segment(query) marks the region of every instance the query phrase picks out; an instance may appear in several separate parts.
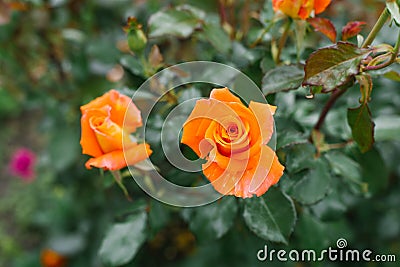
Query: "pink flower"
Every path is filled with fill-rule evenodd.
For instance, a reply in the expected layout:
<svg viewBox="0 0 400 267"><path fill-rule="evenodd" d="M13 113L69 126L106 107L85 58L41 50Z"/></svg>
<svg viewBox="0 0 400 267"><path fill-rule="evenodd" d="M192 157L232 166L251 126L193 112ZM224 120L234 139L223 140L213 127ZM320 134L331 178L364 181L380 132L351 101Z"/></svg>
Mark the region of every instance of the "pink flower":
<svg viewBox="0 0 400 267"><path fill-rule="evenodd" d="M35 175L34 171L34 167L36 163L36 156L32 150L25 148L21 148L17 150L16 150L12 156L9 164L9 168L10 172L12 175L21 177L24 180L29 181L33 179Z"/></svg>

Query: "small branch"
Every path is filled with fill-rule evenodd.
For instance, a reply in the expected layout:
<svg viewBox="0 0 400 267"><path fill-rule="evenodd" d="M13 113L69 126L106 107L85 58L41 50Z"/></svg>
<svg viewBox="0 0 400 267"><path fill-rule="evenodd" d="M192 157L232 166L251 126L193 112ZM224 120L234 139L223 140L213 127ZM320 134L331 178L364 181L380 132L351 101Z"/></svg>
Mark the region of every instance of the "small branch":
<svg viewBox="0 0 400 267"><path fill-rule="evenodd" d="M125 186L123 185L122 180L121 172L118 170L116 171L111 171L112 175L113 175L114 179L123 192L128 201L132 201L132 199L129 194Z"/></svg>
<svg viewBox="0 0 400 267"><path fill-rule="evenodd" d="M255 41L251 44L249 45L251 46L248 47L253 48L261 42L265 34L270 31L270 30L274 24L274 22L271 22L268 26L263 29Z"/></svg>
<svg viewBox="0 0 400 267"><path fill-rule="evenodd" d="M218 2L218 6L220 21L221 26L223 26L227 20L227 18L224 3L223 5L223 0L219 0Z"/></svg>
<svg viewBox="0 0 400 267"><path fill-rule="evenodd" d="M390 14L387 8L385 8L382 12L380 16L367 37L362 45L362 48L366 48L370 45L371 45L373 41L383 26L386 22L390 15Z"/></svg>
<svg viewBox="0 0 400 267"><path fill-rule="evenodd" d="M326 103L324 107L316 124L313 129L319 131L322 126L329 111L332 107L339 97L347 91L347 89L336 89L331 95L329 99Z"/></svg>
<svg viewBox="0 0 400 267"><path fill-rule="evenodd" d="M378 70L386 67L396 62L398 54L399 54L400 46L400 29L399 31L398 38L394 48L391 54L391 56L389 60L380 64L371 66L367 66L366 65L365 70Z"/></svg>
<svg viewBox="0 0 400 267"><path fill-rule="evenodd" d="M278 51L276 57L277 64L278 64L282 61L280 59L282 50L286 43L288 35L292 21L293 20L289 19L288 20L284 26L284 31L280 39L278 47Z"/></svg>

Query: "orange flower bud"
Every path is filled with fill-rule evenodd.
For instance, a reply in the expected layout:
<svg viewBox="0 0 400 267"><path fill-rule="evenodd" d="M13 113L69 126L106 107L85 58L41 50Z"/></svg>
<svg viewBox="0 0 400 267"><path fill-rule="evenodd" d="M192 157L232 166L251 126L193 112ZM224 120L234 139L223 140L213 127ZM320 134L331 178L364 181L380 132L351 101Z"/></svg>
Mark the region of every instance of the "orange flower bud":
<svg viewBox="0 0 400 267"><path fill-rule="evenodd" d="M304 20L311 16L312 10L316 14L322 13L327 7L330 4L331 0L273 0L272 2L273 8L275 12L280 11L289 16L296 19L300 18Z"/></svg>
<svg viewBox="0 0 400 267"><path fill-rule="evenodd" d="M81 107L82 116L81 119L81 145L84 153L93 157L86 162L85 166L89 169L92 167L102 168L106 170L119 170L129 165L133 165L147 158L152 152L148 144L138 144L132 141L130 137L131 133L135 132L136 128L142 126L142 122L140 112L128 96L120 94L117 90L112 90L102 96ZM124 147L125 149L125 158L124 155Z"/></svg>
<svg viewBox="0 0 400 267"><path fill-rule="evenodd" d="M41 265L44 267L62 267L66 266L66 258L62 255L59 254L55 251L50 249L46 249L41 252L41 258L40 256L41 261Z"/></svg>

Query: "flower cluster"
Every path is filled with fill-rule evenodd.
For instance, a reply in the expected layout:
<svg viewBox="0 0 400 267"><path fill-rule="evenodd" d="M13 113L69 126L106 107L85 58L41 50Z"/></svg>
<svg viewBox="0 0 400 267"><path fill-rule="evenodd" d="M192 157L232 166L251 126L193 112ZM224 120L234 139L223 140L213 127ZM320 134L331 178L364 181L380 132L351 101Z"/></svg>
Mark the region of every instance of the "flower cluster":
<svg viewBox="0 0 400 267"><path fill-rule="evenodd" d="M234 95L226 88L212 90L210 98L198 100L192 112L183 128L182 142L192 148L199 157L207 159L207 163L203 165L203 173L212 184L217 191L224 195L232 195L245 198L255 195L259 196L265 193L269 187L277 183L282 175L284 168L279 162L275 153L267 144L271 138L274 128L274 122L273 117L276 107L266 104L251 101L248 108ZM117 170L146 159L152 152L147 144L138 144L131 140L130 134L142 125L140 112L128 97L121 94L114 89L104 95L81 107L82 115L81 121L82 131L81 142L83 153L92 156L86 163L87 168L95 167L107 170Z"/></svg>

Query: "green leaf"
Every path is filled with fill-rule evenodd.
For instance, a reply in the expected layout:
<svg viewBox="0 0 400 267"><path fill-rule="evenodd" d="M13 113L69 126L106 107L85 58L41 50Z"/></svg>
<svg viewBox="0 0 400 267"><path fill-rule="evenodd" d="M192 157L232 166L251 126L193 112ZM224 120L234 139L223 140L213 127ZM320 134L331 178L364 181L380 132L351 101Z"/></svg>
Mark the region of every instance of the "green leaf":
<svg viewBox="0 0 400 267"><path fill-rule="evenodd" d="M278 92L285 91L293 89L296 89L300 87L304 77L304 73L303 66L299 65L288 65L286 66L280 66L269 71L264 75L262 82L262 89L264 94L270 94Z"/></svg>
<svg viewBox="0 0 400 267"><path fill-rule="evenodd" d="M255 197L244 200L245 205L243 215L245 221L250 230L260 237L270 241L279 242L287 244L290 235L293 231L296 219L296 214L293 202L288 196L283 193L276 187L271 187L268 192L261 197Z"/></svg>
<svg viewBox="0 0 400 267"><path fill-rule="evenodd" d="M329 246L330 237L326 233L327 229L327 225L325 224L317 218L307 213L303 213L299 218L294 235L300 240L302 246L308 249L313 249L318 251L323 249Z"/></svg>
<svg viewBox="0 0 400 267"><path fill-rule="evenodd" d="M385 116L379 117L374 120L375 122L375 135L374 137L376 141L396 140L400 140L400 116L396 116L390 115L392 116Z"/></svg>
<svg viewBox="0 0 400 267"><path fill-rule="evenodd" d="M232 226L238 210L236 200L234 197L226 196L221 199L205 206L193 208L187 208L182 210L182 214L185 220L189 225L190 230L196 235L197 239L201 242L206 242L214 240L219 238L223 236L230 228Z"/></svg>
<svg viewBox="0 0 400 267"><path fill-rule="evenodd" d="M232 47L232 43L228 35L222 28L220 25L210 24L211 23L207 23L203 25L203 32L205 37L211 44L213 46L219 51L224 54L228 53Z"/></svg>
<svg viewBox="0 0 400 267"><path fill-rule="evenodd" d="M368 184L362 181L361 169L360 165L355 161L344 154L340 152L335 151L331 151L327 153L326 152L325 156L329 163L333 172L337 175L344 178L344 180L349 186L352 191L358 194L361 193L367 193L368 189Z"/></svg>
<svg viewBox="0 0 400 267"><path fill-rule="evenodd" d="M172 35L183 38L186 38L190 36L198 25L199 20L194 14L189 11L185 10L168 9L166 10L160 11L150 16L148 23L149 31L149 37L153 38L165 36Z"/></svg>
<svg viewBox="0 0 400 267"><path fill-rule="evenodd" d="M330 151L324 155L328 161L330 165L332 170L335 174L348 179L352 181L359 182L361 181L361 172L360 165L346 155L342 153L335 151Z"/></svg>
<svg viewBox="0 0 400 267"><path fill-rule="evenodd" d="M331 177L329 170L328 165L325 160L320 158L314 161L314 166L304 173L304 172L299 173L292 177L293 183L286 190L290 196L296 199L301 203L306 205L315 203L319 201L324 198L327 194L330 187Z"/></svg>
<svg viewBox="0 0 400 267"><path fill-rule="evenodd" d="M319 218L325 221L336 220L340 219L347 210L347 205L343 202L342 198L343 182L338 179L333 179L331 186L332 190L325 198L314 205L311 206L312 213L316 215Z"/></svg>
<svg viewBox="0 0 400 267"><path fill-rule="evenodd" d="M375 125L371 118L371 114L369 108L367 104L362 104L359 108L348 109L347 119L352 131L352 135L354 140L359 146L361 151L365 152L369 150L374 142L374 127Z"/></svg>
<svg viewBox="0 0 400 267"><path fill-rule="evenodd" d="M144 71L143 66L139 59L131 55L124 55L120 60L121 65L128 69L130 72L138 76L143 76Z"/></svg>
<svg viewBox="0 0 400 267"><path fill-rule="evenodd" d="M361 166L362 174L363 181L368 184L368 193L375 194L387 187L389 178L389 172L385 162L377 149L373 147L372 149L365 153L360 153L357 155L357 159Z"/></svg>
<svg viewBox="0 0 400 267"><path fill-rule="evenodd" d="M361 61L369 52L368 50L358 48L358 47L350 43L344 42L338 42L337 44L324 48L318 50L312 54L310 56L306 62L305 69L305 76L303 85L318 85L323 86L324 91L330 91L352 80L353 76L359 73L359 68Z"/></svg>
<svg viewBox="0 0 400 267"><path fill-rule="evenodd" d="M296 144L288 147L284 149L284 151L286 156L286 160L285 164L286 168L289 173L295 173L308 168L312 167L314 164L316 151L314 146L310 143L302 143L300 144Z"/></svg>
<svg viewBox="0 0 400 267"><path fill-rule="evenodd" d="M99 251L99 255L104 264L113 266L117 266L125 264L132 260L138 250L145 240L146 236L145 229L146 225L147 215L145 210L130 217L128 221L123 223L117 223L113 225L104 238Z"/></svg>
<svg viewBox="0 0 400 267"><path fill-rule="evenodd" d="M398 25L400 25L400 12L398 2L397 4L396 0L386 0L386 6L390 13L393 19L396 23Z"/></svg>
<svg viewBox="0 0 400 267"><path fill-rule="evenodd" d="M399 73L395 71L389 71L382 76L384 77L391 80L395 81L400 82L400 73Z"/></svg>

